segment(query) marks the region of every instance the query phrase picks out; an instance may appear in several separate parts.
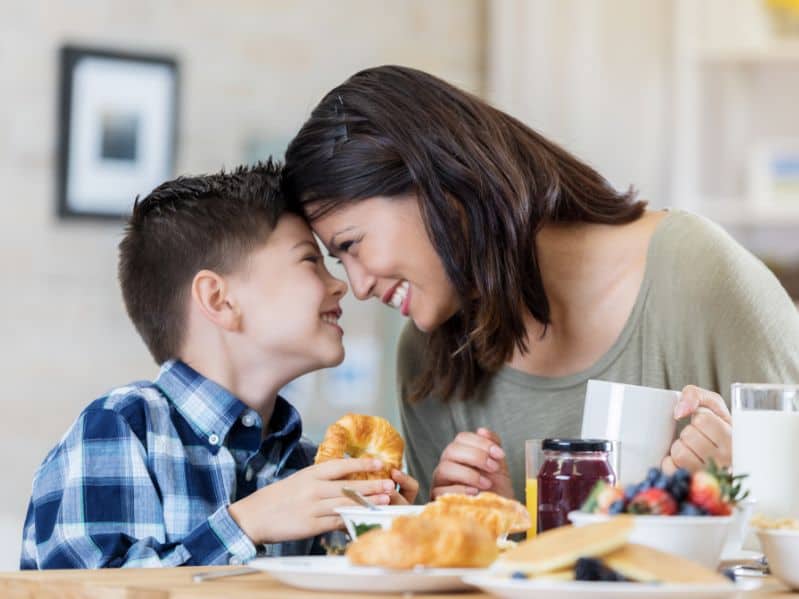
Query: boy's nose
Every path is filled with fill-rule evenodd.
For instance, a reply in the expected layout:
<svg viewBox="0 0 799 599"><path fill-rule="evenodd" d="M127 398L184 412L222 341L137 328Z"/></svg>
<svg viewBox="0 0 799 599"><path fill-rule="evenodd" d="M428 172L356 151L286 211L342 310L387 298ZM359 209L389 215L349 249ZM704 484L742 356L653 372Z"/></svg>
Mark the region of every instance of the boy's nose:
<svg viewBox="0 0 799 599"><path fill-rule="evenodd" d="M348 289L348 286L346 282L336 277L331 276L332 282L331 287L333 295L341 297L345 295Z"/></svg>

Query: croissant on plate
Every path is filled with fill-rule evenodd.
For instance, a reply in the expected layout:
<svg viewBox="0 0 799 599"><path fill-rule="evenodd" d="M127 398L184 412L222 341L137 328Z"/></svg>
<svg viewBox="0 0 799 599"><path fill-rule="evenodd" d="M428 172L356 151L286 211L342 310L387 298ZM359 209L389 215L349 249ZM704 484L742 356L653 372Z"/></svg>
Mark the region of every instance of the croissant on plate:
<svg viewBox="0 0 799 599"><path fill-rule="evenodd" d="M494 561L498 554L496 540L486 528L474 522L449 516L433 517L420 516L399 516L393 519L391 528L387 530L372 530L360 536L349 546L346 554L352 564L363 566L376 566L395 569L408 569L418 566L446 568L486 567Z"/></svg>
<svg viewBox="0 0 799 599"><path fill-rule="evenodd" d="M510 533L526 531L531 525L530 515L525 506L517 501L506 498L491 492L483 492L475 496L471 496L463 494L448 494L440 496L433 502L428 504L423 513L432 517L445 516L452 516L477 522L484 526L493 533L496 539Z"/></svg>

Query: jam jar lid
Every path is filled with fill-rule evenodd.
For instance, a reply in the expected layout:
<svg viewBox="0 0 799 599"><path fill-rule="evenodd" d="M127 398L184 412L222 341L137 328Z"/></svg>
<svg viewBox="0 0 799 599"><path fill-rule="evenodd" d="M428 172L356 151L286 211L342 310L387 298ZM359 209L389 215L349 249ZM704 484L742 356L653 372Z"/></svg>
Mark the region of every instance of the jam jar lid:
<svg viewBox="0 0 799 599"><path fill-rule="evenodd" d="M569 452L609 452L613 449L611 441L600 439L574 439L551 438L542 440L542 450Z"/></svg>

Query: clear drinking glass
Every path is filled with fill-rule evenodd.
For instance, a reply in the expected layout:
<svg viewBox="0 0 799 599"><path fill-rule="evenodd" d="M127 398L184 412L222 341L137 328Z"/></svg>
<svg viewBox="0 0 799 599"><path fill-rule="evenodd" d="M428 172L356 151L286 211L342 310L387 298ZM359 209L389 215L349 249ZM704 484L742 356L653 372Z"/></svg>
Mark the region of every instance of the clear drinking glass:
<svg viewBox="0 0 799 599"><path fill-rule="evenodd" d="M531 538L537 534L538 506L538 498L537 479L539 471L543 462L542 439L531 439L525 441L526 504L531 520L531 526L527 533L527 539Z"/></svg>
<svg viewBox="0 0 799 599"><path fill-rule="evenodd" d="M775 518L799 516L799 469L796 462L799 451L799 385L734 383L732 387L732 433L733 449L732 466L735 474L748 474L742 486L749 489L751 498L757 501L756 511L768 517Z"/></svg>

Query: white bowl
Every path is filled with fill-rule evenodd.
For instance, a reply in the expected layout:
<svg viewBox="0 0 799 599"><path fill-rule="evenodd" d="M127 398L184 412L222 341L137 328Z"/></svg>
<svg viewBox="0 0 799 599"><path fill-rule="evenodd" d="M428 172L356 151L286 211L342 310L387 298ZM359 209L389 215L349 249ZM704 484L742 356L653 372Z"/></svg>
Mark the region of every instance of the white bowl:
<svg viewBox="0 0 799 599"><path fill-rule="evenodd" d="M749 521L751 520L753 509L757 502L752 499L745 499L737 504L733 509L732 517L732 521L728 530L728 535L722 553L722 559L735 559L736 555L742 555L743 549L745 545L745 541L749 535Z"/></svg>
<svg viewBox="0 0 799 599"><path fill-rule="evenodd" d="M352 539L373 528L390 529L391 523L395 517L405 515L417 515L423 511L425 506L409 505L397 505L395 506L382 506L375 510L359 506L334 508L336 512L341 516Z"/></svg>
<svg viewBox="0 0 799 599"><path fill-rule="evenodd" d="M777 530L757 530L757 535L769 566L771 573L793 590L799 590L799 530Z"/></svg>
<svg viewBox="0 0 799 599"><path fill-rule="evenodd" d="M733 516L634 516L634 527L629 540L630 542L648 546L695 561L712 569L717 568ZM600 514L591 514L573 510L569 515L569 519L578 527L609 520L615 516Z"/></svg>

